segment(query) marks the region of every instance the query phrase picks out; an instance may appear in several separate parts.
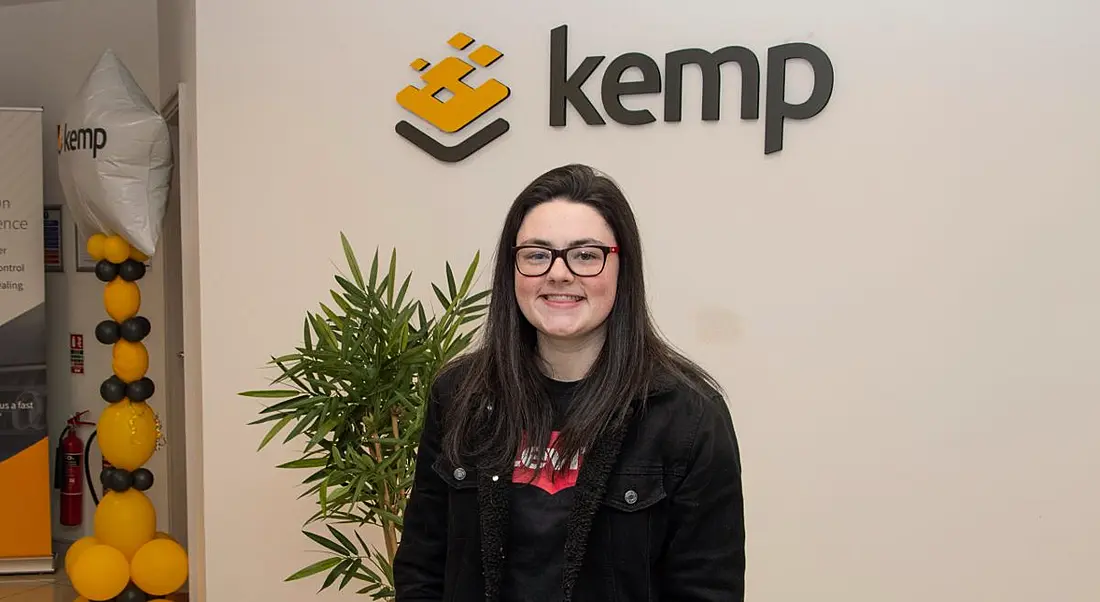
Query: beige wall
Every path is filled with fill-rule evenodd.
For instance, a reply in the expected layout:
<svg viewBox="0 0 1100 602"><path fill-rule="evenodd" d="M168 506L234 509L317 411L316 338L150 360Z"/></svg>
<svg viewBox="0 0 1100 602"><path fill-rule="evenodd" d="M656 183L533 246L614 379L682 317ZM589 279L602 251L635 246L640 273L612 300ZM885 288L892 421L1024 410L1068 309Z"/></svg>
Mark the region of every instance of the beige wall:
<svg viewBox="0 0 1100 602"><path fill-rule="evenodd" d="M159 69L160 83L159 90L160 98L166 101L176 92L179 82L183 81L184 31L183 27L186 5L183 0L157 0L156 4Z"/></svg>
<svg viewBox="0 0 1100 602"><path fill-rule="evenodd" d="M591 162L623 183L642 223L654 313L666 334L715 373L727 388L743 446L748 520L749 600L1091 602L1100 597L1093 571L1100 524L1097 348L1100 299L1096 117L1097 9L1083 2L1029 4L832 2L729 4L710 2L555 2L382 3L347 0L292 2L199 0L196 15L198 145L197 234L202 289L191 299L201 314L202 494L208 600L296 600L313 595L320 581L285 584L282 578L320 556L298 531L312 505L296 499L300 475L272 468L294 455L291 449L255 450L263 429L246 426L260 406L235 394L265 384L264 362L298 343L304 312L327 298L343 229L363 255L396 246L421 295L442 279L443 260L464 264L476 249L489 253L509 201L536 173L568 161ZM585 89L598 104L600 76L612 56L642 50L662 64L665 51L746 44L763 62L770 45L807 40L826 48L836 67L836 89L827 110L814 121L788 123L783 153L763 155L764 121L737 121L736 68L725 69L723 122L699 123L698 74L686 75L683 123L587 128L571 109L565 130L547 126L549 30L569 24L569 71L591 53L608 56ZM507 136L457 166L438 164L395 135L396 91L417 79L408 62L444 58L447 39L459 29L506 52L489 73L512 86L512 95L494 114L512 122ZM811 83L806 69L791 65L788 97L803 98ZM637 97L625 104L661 112L660 97Z"/></svg>
<svg viewBox="0 0 1100 602"><path fill-rule="evenodd" d="M0 105L45 107L45 203L63 204L63 194L57 174L55 128L93 66L107 47L114 49L156 106L159 100L157 17L156 4L145 0L67 0L0 7ZM49 431L55 443L67 418L76 411L90 410L89 418L95 420L105 404L98 393L100 383L111 374L111 350L94 339L94 326L106 317L102 298L103 284L91 273L75 273L77 243L70 218L65 212L63 247L66 274L47 273L47 302L49 318ZM150 356L149 377L159 385L163 382L164 364L163 320L164 308L162 273L155 260L141 284L143 313L154 327L146 342ZM147 465L156 475L157 485L147 493L158 511L158 528L167 530L167 494L170 478L167 473L164 453L157 453ZM93 501L85 494L85 521L81 528L62 528L57 522L57 495L54 499L55 538L69 541L92 532ZM69 374L69 332L85 335L85 374ZM98 490L99 452L92 449L93 475ZM153 408L163 416L163 398L159 395L149 400ZM80 434L86 442L92 429L83 429Z"/></svg>

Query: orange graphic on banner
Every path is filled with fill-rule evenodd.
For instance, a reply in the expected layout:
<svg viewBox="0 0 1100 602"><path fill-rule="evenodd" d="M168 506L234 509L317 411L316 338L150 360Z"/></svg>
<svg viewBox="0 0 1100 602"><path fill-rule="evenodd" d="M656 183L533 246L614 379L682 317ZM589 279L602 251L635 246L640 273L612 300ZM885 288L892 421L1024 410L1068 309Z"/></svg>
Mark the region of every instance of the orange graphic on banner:
<svg viewBox="0 0 1100 602"><path fill-rule="evenodd" d="M44 438L14 456L0 463L0 483L12 485L0 498L0 517L4 518L3 535L0 539L0 558L30 558L51 556L51 534L50 497L51 489L49 465L49 442Z"/></svg>

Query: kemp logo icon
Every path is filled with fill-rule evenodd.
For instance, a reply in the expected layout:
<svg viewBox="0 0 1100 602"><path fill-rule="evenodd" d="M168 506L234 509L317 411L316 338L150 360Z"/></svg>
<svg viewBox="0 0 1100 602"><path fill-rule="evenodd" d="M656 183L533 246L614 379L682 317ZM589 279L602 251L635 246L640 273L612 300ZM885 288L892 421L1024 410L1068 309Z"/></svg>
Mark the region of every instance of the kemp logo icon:
<svg viewBox="0 0 1100 602"><path fill-rule="evenodd" d="M458 133L478 118L491 110L510 96L510 89L496 79L490 79L475 89L462 80L477 68L462 57L449 56L434 66L420 57L409 65L420 74L421 87L410 85L401 90L396 97L398 103L409 112L446 134ZM451 146L441 143L407 121L401 120L395 126L396 133L438 160L450 163L461 161L492 142L508 131L509 123L502 118L497 118L474 134ZM469 61L483 68L491 66L503 56L501 52L486 44L480 44L467 54ZM460 52L474 47L475 39L460 31L447 42L450 46Z"/></svg>
<svg viewBox="0 0 1100 602"><path fill-rule="evenodd" d="M86 150L90 150L93 158L98 158L98 152L104 149L107 145L108 135L105 128L82 128L69 130L66 123L57 127L57 139L58 153Z"/></svg>

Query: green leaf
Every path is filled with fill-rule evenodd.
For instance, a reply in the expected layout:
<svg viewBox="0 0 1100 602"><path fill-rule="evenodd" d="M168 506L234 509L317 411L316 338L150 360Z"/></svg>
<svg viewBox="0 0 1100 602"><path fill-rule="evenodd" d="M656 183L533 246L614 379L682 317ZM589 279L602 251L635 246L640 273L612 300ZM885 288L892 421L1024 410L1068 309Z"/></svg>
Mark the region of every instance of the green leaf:
<svg viewBox="0 0 1100 602"><path fill-rule="evenodd" d="M400 517L387 511L380 509L374 510L386 521L394 523L398 525L403 525L403 519Z"/></svg>
<svg viewBox="0 0 1100 602"><path fill-rule="evenodd" d="M376 582L370 584L356 591L356 594L361 594L359 595L370 593L376 590L378 590L382 587L380 582L376 581ZM376 595L371 597L376 600L381 599L381 595ZM379 579L377 576L375 579Z"/></svg>
<svg viewBox="0 0 1100 602"><path fill-rule="evenodd" d="M315 396L299 395L299 396L286 400L280 402L267 407L261 410L261 414L280 413L286 411L308 406L322 401L326 398L319 398Z"/></svg>
<svg viewBox="0 0 1100 602"><path fill-rule="evenodd" d="M300 395L300 391L290 390L258 390L254 391L247 391L239 393L240 396L255 398L283 398L292 397Z"/></svg>
<svg viewBox="0 0 1100 602"><path fill-rule="evenodd" d="M290 380L302 390L308 390L306 386L296 377L297 368L291 369L287 368L287 363L301 357L300 355L294 355L290 356L284 356L281 358L273 358L272 362L283 372L276 381L282 381L286 379Z"/></svg>
<svg viewBox="0 0 1100 602"><path fill-rule="evenodd" d="M324 304L320 304L321 309L332 322L335 325L342 328L343 324L342 318L332 310Z"/></svg>
<svg viewBox="0 0 1100 602"><path fill-rule="evenodd" d="M406 277L398 293L397 298L395 304L396 307L400 307L403 305L405 296L406 296L408 288L411 282L412 274L411 271Z"/></svg>
<svg viewBox="0 0 1100 602"><path fill-rule="evenodd" d="M342 573L352 566L353 561L349 559L344 559L331 571L325 580L319 591L326 589L335 583L336 579L340 577Z"/></svg>
<svg viewBox="0 0 1100 602"><path fill-rule="evenodd" d="M354 313L354 309L350 302L346 300L343 296L334 290L330 290L330 294L333 300L337 305L346 314Z"/></svg>
<svg viewBox="0 0 1100 602"><path fill-rule="evenodd" d="M366 543L359 534L358 531L354 531L354 534L362 550L369 551L370 547Z"/></svg>
<svg viewBox="0 0 1100 602"><path fill-rule="evenodd" d="M320 457L314 458L304 458L277 465L276 468L292 469L315 468L320 468L326 466L328 462L326 458Z"/></svg>
<svg viewBox="0 0 1100 602"><path fill-rule="evenodd" d="M340 541L340 542L349 553L354 554L358 554L358 550L348 537L329 525L328 528L332 535Z"/></svg>
<svg viewBox="0 0 1100 602"><path fill-rule="evenodd" d="M326 343L332 348L336 348L338 346L335 334L329 324L318 316L315 316L312 321L315 332L318 334L318 342L324 341Z"/></svg>
<svg viewBox="0 0 1100 602"><path fill-rule="evenodd" d="M341 424L341 420L337 419L330 419L321 424L307 443L304 451L308 451L319 444L319 442L331 433L335 428Z"/></svg>
<svg viewBox="0 0 1100 602"><path fill-rule="evenodd" d="M286 437L283 442L286 443L303 433L314 422L319 418L319 411L315 409L309 412L299 420L299 421Z"/></svg>
<svg viewBox="0 0 1100 602"><path fill-rule="evenodd" d="M450 264L448 261L445 265L447 282L449 295L452 300L458 296L454 275Z"/></svg>
<svg viewBox="0 0 1100 602"><path fill-rule="evenodd" d="M376 286L378 270L378 261L379 257L377 247L374 253L367 286L372 292L376 290Z"/></svg>
<svg viewBox="0 0 1100 602"><path fill-rule="evenodd" d="M397 258L396 249L393 249L391 253L386 291L387 304L392 308L396 279L396 270Z"/></svg>
<svg viewBox="0 0 1100 602"><path fill-rule="evenodd" d="M476 273L480 258L480 252L477 252L467 270L460 288L459 291L459 296L465 296L468 292Z"/></svg>
<svg viewBox="0 0 1100 602"><path fill-rule="evenodd" d="M304 349L307 351L312 350L313 345L310 328L310 321L307 313L307 317L304 321L303 328L303 333Z"/></svg>
<svg viewBox="0 0 1100 602"><path fill-rule="evenodd" d="M287 582L298 580L315 575L323 571L333 568L342 562L342 558L334 558L325 559L314 563L296 572L284 580Z"/></svg>
<svg viewBox="0 0 1100 602"><path fill-rule="evenodd" d="M361 559L356 558L350 567L345 572L344 577L339 586L339 589L342 590L349 584L351 580L361 573L365 567Z"/></svg>
<svg viewBox="0 0 1100 602"><path fill-rule="evenodd" d="M270 414L264 415L260 418L247 423L250 426L269 423L280 419L287 415L293 417L293 413L287 413ZM267 412L262 410L261 414L265 414Z"/></svg>
<svg viewBox="0 0 1100 602"><path fill-rule="evenodd" d="M257 450L258 451L263 449L272 439L278 433L293 419L292 415L285 416L274 425L263 438Z"/></svg>
<svg viewBox="0 0 1100 602"><path fill-rule="evenodd" d="M476 303L487 297L491 294L491 290L487 290L476 293L465 298L464 304L471 304Z"/></svg>
<svg viewBox="0 0 1100 602"><path fill-rule="evenodd" d="M361 289L364 285L363 276L351 245L346 236L341 231L341 241L346 260L351 271L354 281L358 284Z"/></svg>
<svg viewBox="0 0 1100 602"><path fill-rule="evenodd" d="M441 290L433 282L432 288L437 298L445 310L450 309L451 302Z"/></svg>
<svg viewBox="0 0 1100 602"><path fill-rule="evenodd" d="M346 555L350 552L344 549L336 542L318 534L303 530L302 532L313 541L331 551L341 555ZM356 551L353 548L350 553L355 555Z"/></svg>

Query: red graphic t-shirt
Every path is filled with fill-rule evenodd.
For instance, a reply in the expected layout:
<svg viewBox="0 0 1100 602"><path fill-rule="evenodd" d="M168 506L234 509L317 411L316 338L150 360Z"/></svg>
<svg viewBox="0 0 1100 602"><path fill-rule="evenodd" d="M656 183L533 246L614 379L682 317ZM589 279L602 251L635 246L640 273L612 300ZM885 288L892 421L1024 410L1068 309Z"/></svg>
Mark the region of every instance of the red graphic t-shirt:
<svg viewBox="0 0 1100 602"><path fill-rule="evenodd" d="M554 427L545 450L542 445L522 446L516 455L512 477L512 488L507 565L502 586L502 602L557 602L561 600L565 542L568 520L573 504L579 472L583 464L583 454L568 461L558 455L556 446L565 413L579 383L567 383L546 379L546 386L555 410Z"/></svg>

